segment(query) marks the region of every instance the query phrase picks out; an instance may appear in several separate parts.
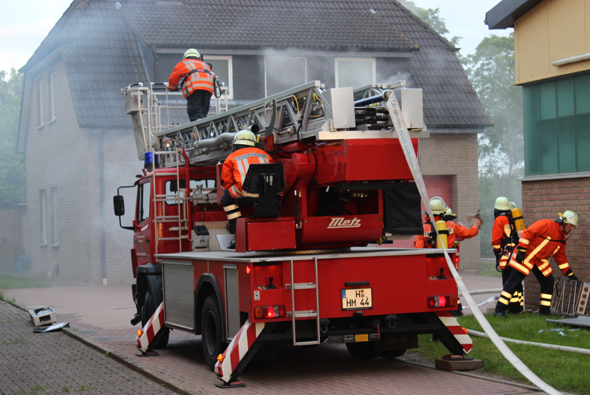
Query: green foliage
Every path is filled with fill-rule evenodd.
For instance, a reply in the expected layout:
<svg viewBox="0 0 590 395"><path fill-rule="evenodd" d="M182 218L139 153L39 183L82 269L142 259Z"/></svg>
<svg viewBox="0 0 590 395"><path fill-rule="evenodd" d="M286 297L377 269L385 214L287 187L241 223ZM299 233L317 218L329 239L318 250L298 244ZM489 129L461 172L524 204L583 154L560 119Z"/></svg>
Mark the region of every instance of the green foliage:
<svg viewBox="0 0 590 395"><path fill-rule="evenodd" d="M414 2L409 0L400 0L401 4L417 16L424 22L434 29L438 33L442 36L449 33L443 18L440 15L440 8L431 9L433 8L426 9L416 6ZM459 41L462 37L454 36L451 38L446 37L453 45L458 46Z"/></svg>
<svg viewBox="0 0 590 395"><path fill-rule="evenodd" d="M585 373L590 369L590 359L587 355L547 349L538 346L520 345L512 343L506 343L509 348L537 375L551 386L566 392L580 394L590 394ZM563 326L565 336L553 331L538 332L545 329L559 328L557 324L546 322L546 316L540 316L536 314L522 314L514 316L510 314L508 319L497 318L491 315L485 316L500 336L512 339L590 349L590 330L584 330L568 332L569 326ZM480 373L493 374L529 384L501 354L489 339L471 336L474 344L469 356L484 361L484 366L476 372ZM421 335L419 352L427 356L429 360L433 361L449 351L439 342L430 342L431 335ZM458 318L460 325L468 329L483 331L473 315Z"/></svg>
<svg viewBox="0 0 590 395"><path fill-rule="evenodd" d="M8 74L6 71L0 71L0 120L0 156L2 159L2 166L0 166L0 203L11 204L25 202L25 166L23 154L16 154L16 144L18 132L22 90L23 76L13 68Z"/></svg>

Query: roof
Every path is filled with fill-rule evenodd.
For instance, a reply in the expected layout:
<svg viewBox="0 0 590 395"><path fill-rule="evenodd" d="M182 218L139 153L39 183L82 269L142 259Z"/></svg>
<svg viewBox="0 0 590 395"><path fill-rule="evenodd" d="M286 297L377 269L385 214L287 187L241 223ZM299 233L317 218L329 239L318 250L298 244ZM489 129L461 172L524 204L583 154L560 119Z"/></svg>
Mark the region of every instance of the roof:
<svg viewBox="0 0 590 395"><path fill-rule="evenodd" d="M57 48L61 48L79 123L83 127L114 127L131 125L130 117L124 115L120 88L134 82L146 80L136 38L155 48L188 47L227 49L262 48L346 51L405 52L411 55L408 85L422 88L424 93L424 119L429 128L483 128L491 124L456 55L456 48L426 24L394 0L118 0L75 0L21 71L27 71Z"/></svg>
<svg viewBox="0 0 590 395"><path fill-rule="evenodd" d="M510 27L514 27L514 22L527 13L543 1L544 0L503 0L490 10L486 14L485 22L489 29L505 29Z"/></svg>

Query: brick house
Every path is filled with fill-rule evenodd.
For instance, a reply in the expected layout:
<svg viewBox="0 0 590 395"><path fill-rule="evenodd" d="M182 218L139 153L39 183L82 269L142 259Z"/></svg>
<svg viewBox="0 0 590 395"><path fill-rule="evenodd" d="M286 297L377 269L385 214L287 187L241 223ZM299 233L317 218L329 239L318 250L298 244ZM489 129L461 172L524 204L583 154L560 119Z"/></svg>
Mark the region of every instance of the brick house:
<svg viewBox="0 0 590 395"><path fill-rule="evenodd" d="M131 185L142 164L137 160L131 122L124 114L120 89L134 82L165 81L187 47L196 47L229 89L232 108L311 80L320 80L328 87L355 86L406 79L409 87L421 87L424 92L424 117L432 137L420 142L421 163L431 194L443 196L461 219L477 210L479 205L477 159L477 133L491 125L456 56L456 48L394 0L301 1L189 0L75 0L21 71L25 74L23 103L17 151L25 153L27 166L26 254L32 258L34 271L49 270L55 262L59 267L59 275L97 283L101 281L128 281L131 275L128 262L132 234L119 228L117 218L112 215L111 197L119 185ZM465 241L462 247L463 268L479 267L479 239Z"/></svg>
<svg viewBox="0 0 590 395"><path fill-rule="evenodd" d="M571 1L531 0L510 1L504 0L486 14L486 23L490 29L502 29L513 27L515 36L515 84L523 86L525 176L522 182L523 215L527 226L540 219L547 218L557 218L557 213L569 209L580 214L580 222L568 242L566 251L571 268L580 280L590 281L590 265L587 259L590 244L588 240L590 211L587 194L590 190L590 107L590 38L590 18L586 12L590 4L588 0ZM533 275L525 280L526 308L536 310L539 305L539 286ZM561 277L561 273L552 259L554 276Z"/></svg>

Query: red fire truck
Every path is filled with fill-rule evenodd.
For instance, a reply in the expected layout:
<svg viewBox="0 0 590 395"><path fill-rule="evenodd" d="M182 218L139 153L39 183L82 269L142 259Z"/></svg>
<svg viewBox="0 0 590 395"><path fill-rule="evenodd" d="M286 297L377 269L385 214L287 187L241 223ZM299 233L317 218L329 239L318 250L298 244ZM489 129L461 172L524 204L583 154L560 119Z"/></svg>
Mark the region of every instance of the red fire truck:
<svg viewBox="0 0 590 395"><path fill-rule="evenodd" d="M348 88L327 89L315 81L226 112L180 126L159 130L149 123L158 110L144 108L144 103L160 103L149 98L152 89L133 85L124 90L127 111L134 119L139 152L147 159L143 173L131 188L137 189L133 226L125 227L133 231L132 268L136 283L131 286L137 312L131 324L142 323L137 346L143 351L166 346L171 328L201 335L205 360L222 380L221 386L236 386L238 376L260 347L288 343L298 346L329 342L344 343L353 358L397 357L418 346L418 334L434 333L453 355L468 353L473 343L449 312L457 308L457 286L449 271L441 249L384 249L375 242L421 234L421 199L399 141L392 132L392 119L384 103L393 95L400 104L402 116L412 138L412 149L417 152L419 138L429 137L422 120L422 90L405 88L404 81L387 85L373 85L355 90ZM260 147L272 155L276 163L251 165L242 188L256 197L238 198L237 203L245 217L238 219L236 236L226 231L227 218L219 200L223 192L219 164L232 150L233 135L246 128L260 137ZM123 196L114 197L116 215L124 214ZM235 251L227 247L235 236Z"/></svg>

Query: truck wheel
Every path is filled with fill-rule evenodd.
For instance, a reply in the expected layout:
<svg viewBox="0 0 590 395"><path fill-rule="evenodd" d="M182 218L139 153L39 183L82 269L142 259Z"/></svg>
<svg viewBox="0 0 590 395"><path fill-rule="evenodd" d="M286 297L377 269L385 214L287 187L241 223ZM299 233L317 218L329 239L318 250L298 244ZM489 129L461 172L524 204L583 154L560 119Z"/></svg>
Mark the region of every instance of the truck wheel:
<svg viewBox="0 0 590 395"><path fill-rule="evenodd" d="M144 304L141 309L141 317L142 329L155 312L157 307L155 304L153 297L150 291L145 293ZM160 328L160 330L152 342L151 341L150 347L154 349L158 348L161 349L166 347L168 343L169 339L169 335L170 329L166 327Z"/></svg>
<svg viewBox="0 0 590 395"><path fill-rule="evenodd" d="M347 348L351 356L355 359L362 360L366 360L375 358L379 355L375 348L374 342L363 342L361 343L346 343Z"/></svg>
<svg viewBox="0 0 590 395"><path fill-rule="evenodd" d="M379 352L379 356L383 358L394 358L399 357L405 354L406 352L405 348L400 350L391 350L383 351Z"/></svg>
<svg viewBox="0 0 590 395"><path fill-rule="evenodd" d="M223 352L227 346L222 337L221 315L219 305L216 297L212 295L207 297L203 305L201 320L202 346L207 365L213 370L214 366L217 361L217 356Z"/></svg>

